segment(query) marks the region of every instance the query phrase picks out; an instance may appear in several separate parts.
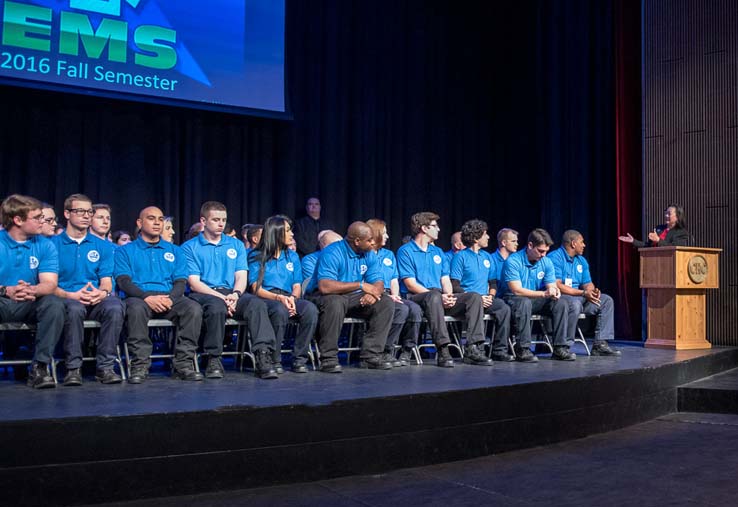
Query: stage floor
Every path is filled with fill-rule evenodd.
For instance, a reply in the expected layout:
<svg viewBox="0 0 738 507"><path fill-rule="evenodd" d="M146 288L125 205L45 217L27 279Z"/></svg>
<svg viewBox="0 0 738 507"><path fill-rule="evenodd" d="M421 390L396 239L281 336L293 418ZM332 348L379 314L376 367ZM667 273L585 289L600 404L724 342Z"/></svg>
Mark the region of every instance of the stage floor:
<svg viewBox="0 0 738 507"><path fill-rule="evenodd" d="M623 354L620 358L587 357L579 344L573 349L579 354L575 362L560 362L541 355L537 364L497 363L492 367L481 367L462 364L459 359L454 369L437 368L431 359L421 366L412 365L387 371L362 370L356 367L345 367L342 374L328 374L311 371L306 374L297 374L287 371L277 380L257 380L250 371L238 372L227 362L226 378L193 383L170 379L164 372L156 372L143 384L100 385L87 376L82 387L65 387L60 385L55 389L34 391L6 374L0 382L0 421L73 418L93 416L104 417L220 410L231 410L236 408L290 406L300 405L313 406L328 405L336 401L392 397L518 385L590 377L654 368L718 353L726 348L690 351L675 351L643 348L640 344L617 343Z"/></svg>

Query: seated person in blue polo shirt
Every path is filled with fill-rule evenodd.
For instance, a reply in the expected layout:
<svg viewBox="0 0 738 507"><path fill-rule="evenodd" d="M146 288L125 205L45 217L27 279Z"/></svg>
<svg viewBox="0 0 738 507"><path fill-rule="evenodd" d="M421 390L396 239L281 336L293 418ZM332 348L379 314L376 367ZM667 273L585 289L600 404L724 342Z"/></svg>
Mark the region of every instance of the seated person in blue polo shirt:
<svg viewBox="0 0 738 507"><path fill-rule="evenodd" d="M150 206L141 211L137 222L140 232L136 240L116 250L114 275L118 288L124 292L127 317L128 346L131 357L131 374L128 380L133 384L143 383L148 375L152 350L152 342L149 336L148 322L152 317L172 320L176 326L176 342L174 348L174 366L173 375L177 378L190 381L203 381L203 375L194 369L194 359L202 322L201 306L184 295L187 276L187 262L180 247L160 239L164 224L164 215L158 207Z"/></svg>
<svg viewBox="0 0 738 507"><path fill-rule="evenodd" d="M491 359L498 361L512 362L515 358L508 353L508 340L510 332L510 307L502 300L496 298L493 292L495 276L494 267L490 254L484 250L489 244L489 237L486 222L476 219L465 222L462 226L461 239L467 248L458 252L451 261L450 276L454 293L475 292L481 295L484 312L492 316L495 322L495 332L491 347Z"/></svg>
<svg viewBox="0 0 738 507"><path fill-rule="evenodd" d="M278 365L281 360L281 345L290 319L296 320L298 325L294 342L292 358L292 371L296 373L307 373L308 347L318 325L318 311L314 304L302 298L302 268L299 255L288 247L293 237L291 221L286 216L278 215L268 218L265 222L262 236L258 246L249 253L250 284L252 292L265 303L276 338L276 346L273 358Z"/></svg>
<svg viewBox="0 0 738 507"><path fill-rule="evenodd" d="M467 341L464 362L468 364L492 366L492 361L483 354L484 341L482 299L479 293L469 292L454 295L449 275L449 263L442 250L431 243L437 240L440 229L437 222L440 216L431 212L420 212L411 216L411 228L414 238L399 249L397 255L399 274L402 280L401 291L408 299L420 305L426 317L434 343L437 349L437 365L443 367L454 367L448 347L450 340L444 317L446 315L457 317L463 316L467 323Z"/></svg>
<svg viewBox="0 0 738 507"><path fill-rule="evenodd" d="M513 327L517 333L516 360L523 362L537 362L537 357L530 351L531 333L531 315L535 313L552 316L554 339L554 352L551 358L559 360L575 360L575 354L569 351L566 338L568 310L568 303L560 298L561 294L556 284L555 270L553 264L546 256L553 242L547 231L537 228L529 234L526 248L509 256L502 267L501 282L498 286L498 297L502 297L511 308Z"/></svg>
<svg viewBox="0 0 738 507"><path fill-rule="evenodd" d="M277 378L277 371L272 358L276 345L274 332L269 322L266 306L259 298L246 293L248 274L247 254L242 242L223 233L227 218L226 206L216 201L207 201L201 205L200 215L204 230L182 246L187 262L188 281L191 289L190 297L202 306L204 326L203 349L208 358L206 378L222 378L224 374L221 358L225 334L225 323L227 316L246 321L252 339L252 351L256 359L255 376L264 379Z"/></svg>
<svg viewBox="0 0 738 507"><path fill-rule="evenodd" d="M575 230L568 230L563 234L561 247L547 256L554 264L558 288L562 294L562 299L568 300L569 308L567 338L572 341L575 337L578 318L581 313L597 316L594 344L591 351L591 355L602 356L619 356L621 352L608 346L608 340L614 339L614 304L611 297L602 293L594 284L591 277L588 262L583 256L585 245L584 239L581 233Z"/></svg>
<svg viewBox="0 0 738 507"><path fill-rule="evenodd" d="M15 194L7 197L0 206L0 217L4 228L0 232L0 323L11 322L36 323L35 348L27 384L34 388L54 388L55 384L53 377L49 374L48 365L52 360L54 349L61 335L64 324L64 303L53 294L57 286L58 272L58 254L51 241L41 235L44 219L41 203L32 197Z"/></svg>
<svg viewBox="0 0 738 507"><path fill-rule="evenodd" d="M366 222L372 229L374 235L375 245L374 249L380 261L385 292L394 302L394 314L392 323L385 346L385 358L396 367L408 365L412 358L412 351L416 347L422 318L422 311L418 304L408 299L403 299L400 294L399 281L399 273L395 256L393 252L384 247L389 238L385 221L378 219L371 219ZM395 346L399 341L401 345L401 350L399 358L395 358Z"/></svg>
<svg viewBox="0 0 738 507"><path fill-rule="evenodd" d="M468 247L464 244L462 240L462 235L461 231L457 231L452 234L450 240L451 246L450 250L449 250L444 253L450 264L456 254Z"/></svg>
<svg viewBox="0 0 738 507"><path fill-rule="evenodd" d="M305 256L301 259L303 280L308 283L304 294L311 292L317 289L317 280L314 279L315 270L321 251L329 245L342 240L343 237L331 229L321 231L318 235L318 243L319 249Z"/></svg>
<svg viewBox="0 0 738 507"><path fill-rule="evenodd" d="M122 379L114 370L116 350L124 320L124 309L122 301L112 293L112 279L114 268L114 248L112 244L87 232L94 212L91 199L81 194L72 194L64 201L64 216L67 221L65 232L51 238L59 254L59 280L55 294L63 299L66 309L66 317L64 331L64 349L67 372L63 382L65 386L81 386L82 349L84 338L84 319L97 320L101 324L96 351L96 379L105 384L119 384Z"/></svg>
<svg viewBox="0 0 738 507"><path fill-rule="evenodd" d="M341 373L341 368L337 359L337 345L344 318L348 316L366 319L367 329L363 337L360 355L360 367L375 369L392 369L392 364L384 359L383 353L394 310L393 301L384 295L384 286L378 258L373 251L374 237L370 228L365 222L355 222L350 225L345 239L323 249L318 261L315 275L317 290L308 295L319 309L319 343L321 358L320 370L329 373Z"/></svg>

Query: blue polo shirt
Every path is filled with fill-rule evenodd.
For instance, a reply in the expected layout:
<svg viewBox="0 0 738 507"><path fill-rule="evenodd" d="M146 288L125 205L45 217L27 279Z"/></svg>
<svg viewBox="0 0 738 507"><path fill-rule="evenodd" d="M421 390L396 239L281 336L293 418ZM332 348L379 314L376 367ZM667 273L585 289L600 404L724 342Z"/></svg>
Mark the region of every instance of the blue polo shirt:
<svg viewBox="0 0 738 507"><path fill-rule="evenodd" d="M223 234L218 244L210 243L202 233L184 243L182 247L187 263L187 275L198 275L201 281L211 288L224 288L233 289L235 282L235 272L240 271L248 271L248 263L246 249L240 240Z"/></svg>
<svg viewBox="0 0 738 507"><path fill-rule="evenodd" d="M501 280L501 276L502 268L504 264L505 260L498 249L490 256L493 265L492 268L492 279L499 281ZM498 286L499 289L499 283Z"/></svg>
<svg viewBox="0 0 738 507"><path fill-rule="evenodd" d="M115 265L114 274L115 278L126 275L130 277L133 283L146 292L152 291L167 292L171 291L174 281L187 279L187 264L185 256L180 247L171 243L162 240L155 244L146 243L141 237L134 241L119 248L115 254Z"/></svg>
<svg viewBox="0 0 738 507"><path fill-rule="evenodd" d="M59 259L57 251L51 241L40 235L34 236L21 243L15 241L6 230L1 230L0 235L0 286L16 286L20 279L34 286L39 283L38 273L58 273L58 263Z"/></svg>
<svg viewBox="0 0 738 507"><path fill-rule="evenodd" d="M390 289L390 286L392 279L399 279L399 273L395 256L393 252L385 248L382 248L376 253L379 261L384 285L385 289Z"/></svg>
<svg viewBox="0 0 738 507"><path fill-rule="evenodd" d="M427 251L423 251L413 239L400 248L397 253L397 260L400 278L403 282L400 285L401 293L406 294L408 290L404 282L406 278L413 278L421 285L427 289L437 288L442 290L441 283L442 276L448 276L450 272L450 265L448 259L440 248L434 245L428 245Z"/></svg>
<svg viewBox="0 0 738 507"><path fill-rule="evenodd" d="M378 258L375 252L355 253L345 239L327 246L322 252L317 263L316 274L316 289L318 280L328 279L343 282L359 282L374 283L383 279Z"/></svg>
<svg viewBox="0 0 738 507"><path fill-rule="evenodd" d="M66 231L52 237L51 241L55 246L59 254L59 275L58 286L66 292L76 292L91 282L95 288L99 288L100 278L113 277L114 265L114 249L113 244L88 233L79 243L75 240L69 237Z"/></svg>
<svg viewBox="0 0 738 507"><path fill-rule="evenodd" d="M268 291L274 289L279 289L291 293L294 284L301 284L303 280L302 275L302 267L298 254L288 249L282 251L278 259L273 258L267 261L264 267L264 272L262 288ZM256 283L258 279L260 267L260 261L253 256L249 263L250 278L249 283Z"/></svg>
<svg viewBox="0 0 738 507"><path fill-rule="evenodd" d="M315 273L315 269L317 265L317 262L320 256L320 250L314 252L303 257L301 261L302 267L302 272L303 280L310 278L312 278Z"/></svg>
<svg viewBox="0 0 738 507"><path fill-rule="evenodd" d="M450 278L459 280L461 286L465 292L474 292L484 296L489 293L489 280L494 279L493 265L490 254L484 250L480 250L475 253L470 247L455 254L451 262L450 273Z"/></svg>
<svg viewBox="0 0 738 507"><path fill-rule="evenodd" d="M592 282L589 266L587 261L583 256L577 255L570 257L563 246L558 249L547 256L554 265L556 278L568 286L576 289L580 289L582 285L588 284Z"/></svg>
<svg viewBox="0 0 738 507"><path fill-rule="evenodd" d="M501 277L501 282L498 286L498 297L501 297L510 292L507 282L514 281L520 281L523 288L536 291L540 290L544 290L547 284L555 283L556 279L553 263L546 257L542 258L534 264L529 261L527 255L527 248L523 248L522 250L510 255L503 265Z"/></svg>

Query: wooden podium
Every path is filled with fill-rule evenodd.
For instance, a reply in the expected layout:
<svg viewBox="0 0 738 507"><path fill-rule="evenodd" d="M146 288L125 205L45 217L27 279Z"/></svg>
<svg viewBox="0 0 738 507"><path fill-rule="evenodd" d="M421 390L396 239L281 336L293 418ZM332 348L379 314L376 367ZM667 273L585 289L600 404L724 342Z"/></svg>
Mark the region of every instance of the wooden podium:
<svg viewBox="0 0 738 507"><path fill-rule="evenodd" d="M640 287L647 290L647 304L648 336L645 346L650 347L682 350L711 348L711 344L706 340L706 290L719 288L719 254L723 249L693 247L669 246L669 247L640 248Z"/></svg>

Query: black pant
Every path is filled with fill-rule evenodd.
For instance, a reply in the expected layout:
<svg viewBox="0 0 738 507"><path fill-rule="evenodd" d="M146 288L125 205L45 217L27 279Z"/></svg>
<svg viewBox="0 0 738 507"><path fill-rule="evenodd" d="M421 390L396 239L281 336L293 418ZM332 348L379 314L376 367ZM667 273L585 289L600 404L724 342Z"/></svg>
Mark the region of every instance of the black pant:
<svg viewBox="0 0 738 507"><path fill-rule="evenodd" d="M66 318L64 328L64 342L65 362L67 369L76 369L82 366L82 347L84 339L84 319L98 320L101 324L96 351L96 366L98 370L113 369L116 353L116 347L118 343L124 320L124 307L122 301L117 297L111 295L95 305L84 305L78 301L70 299L64 299L66 310Z"/></svg>
<svg viewBox="0 0 738 507"><path fill-rule="evenodd" d="M298 324L297 332L295 338L293 352L293 360L300 358L305 359L308 357L308 347L318 325L318 310L314 304L304 299L296 299L295 302L297 313L293 319L297 320ZM274 351L274 357L277 361L281 360L281 349L287 326L290 319L289 313L286 307L280 301L274 300L263 300L267 308L268 315L276 338L276 347Z"/></svg>
<svg viewBox="0 0 738 507"><path fill-rule="evenodd" d="M540 298L534 299L522 296L517 296L507 293L504 297L505 301L511 308L512 315L511 319L513 327L517 335L517 347L521 349L530 347L531 339L531 318L532 313L550 316L553 322L554 346L566 346L567 316L569 309L568 303L563 299Z"/></svg>
<svg viewBox="0 0 738 507"><path fill-rule="evenodd" d="M491 315L493 317L495 325L495 332L492 341L492 352L497 353L507 353L508 344L507 341L510 335L510 328L511 308L501 299L495 298L492 305L484 309L484 313Z"/></svg>
<svg viewBox="0 0 738 507"><path fill-rule="evenodd" d="M406 299L402 303L394 302L394 313L392 323L385 347L385 352L394 353L394 347L399 341L402 346L406 348L413 348L417 346L417 342L420 326L422 319L422 311L419 305L413 301Z"/></svg>
<svg viewBox="0 0 738 507"><path fill-rule="evenodd" d="M276 342L274 332L270 324L266 306L261 299L251 294L243 294L238 300L233 319L246 321L251 340L252 348L254 352L264 349L271 351L275 350ZM202 305L204 326L203 349L206 354L212 357L220 357L222 353L225 334L225 323L227 316L227 307L223 300L215 296L204 294L192 293L188 296Z"/></svg>
<svg viewBox="0 0 738 507"><path fill-rule="evenodd" d="M408 299L417 303L423 309L434 343L438 347L447 345L450 341L448 332L444 317L446 315L458 318L463 317L467 324L467 342L473 344L484 342L483 309L482 300L479 294L471 292L455 294L456 304L450 308L444 308L440 291L434 289L427 292L418 294L408 294Z"/></svg>
<svg viewBox="0 0 738 507"><path fill-rule="evenodd" d="M353 292L348 294L328 295L317 294L311 298L319 310L319 343L322 362L335 362L337 357L338 341L344 318L348 316L365 319L367 323L367 330L363 337L360 355L361 359L368 359L382 354L392 322L394 310L394 303L389 297L383 297L372 305L362 307L359 302L364 292Z"/></svg>
<svg viewBox="0 0 738 507"><path fill-rule="evenodd" d="M129 297L124 300L126 308L128 336L127 341L133 367L149 367L153 345L149 336L148 321L153 318L167 319L173 321L176 326L176 340L174 348L174 365L177 370L191 369L193 365L193 360L197 347L197 342L202 322L202 310L198 303L184 296L175 299L172 307L169 311L155 314L142 298Z"/></svg>
<svg viewBox="0 0 738 507"><path fill-rule="evenodd" d="M63 300L53 295L41 296L36 301L24 301L20 302L5 298L0 298L0 322L23 322L36 324L36 334L33 361L48 364L52 359L54 350L63 330L65 312Z"/></svg>

